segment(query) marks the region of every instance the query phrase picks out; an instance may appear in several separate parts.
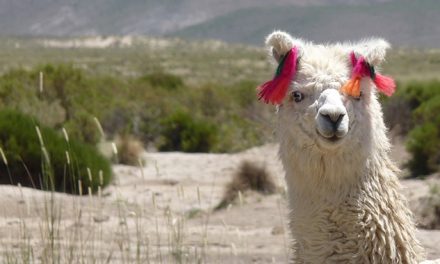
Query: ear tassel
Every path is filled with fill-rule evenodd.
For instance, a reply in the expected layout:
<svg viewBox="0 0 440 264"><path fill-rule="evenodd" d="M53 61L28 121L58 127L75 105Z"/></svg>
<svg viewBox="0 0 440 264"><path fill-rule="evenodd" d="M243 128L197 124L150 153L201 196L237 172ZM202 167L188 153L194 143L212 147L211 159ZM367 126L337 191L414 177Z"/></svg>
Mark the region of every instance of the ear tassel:
<svg viewBox="0 0 440 264"><path fill-rule="evenodd" d="M390 77L386 76L376 73L373 81L376 86L378 89L380 91L386 95L386 96L390 96L395 92L396 86L395 81Z"/></svg>
<svg viewBox="0 0 440 264"><path fill-rule="evenodd" d="M367 62L364 57L360 56L357 60L354 52L350 52L350 57L353 67L351 79L347 83L341 87L341 91L348 95L355 97L360 97L360 82L361 78L366 77L370 77L379 91L383 93L388 96L391 96L395 91L396 85L394 80L390 77L379 74L374 71L374 67Z"/></svg>
<svg viewBox="0 0 440 264"><path fill-rule="evenodd" d="M277 69L275 76L272 80L265 83L258 88L259 92L258 94L260 101L262 98L265 103L280 104L286 95L290 84L293 79L294 79L296 71L298 54L298 49L294 46L283 58L280 63Z"/></svg>
<svg viewBox="0 0 440 264"><path fill-rule="evenodd" d="M353 78L348 81L343 87L342 85L341 91L346 94L350 95L354 97L360 97L360 79L358 76L357 78Z"/></svg>

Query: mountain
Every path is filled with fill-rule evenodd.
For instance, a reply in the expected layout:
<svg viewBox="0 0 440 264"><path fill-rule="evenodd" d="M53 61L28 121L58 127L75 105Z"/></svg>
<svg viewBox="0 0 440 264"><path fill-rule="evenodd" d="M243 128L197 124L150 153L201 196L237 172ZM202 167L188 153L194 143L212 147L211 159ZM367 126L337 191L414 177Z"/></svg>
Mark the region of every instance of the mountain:
<svg viewBox="0 0 440 264"><path fill-rule="evenodd" d="M296 36L319 42L334 41L354 40L371 36L380 36L399 46L434 47L440 47L440 1L434 0L421 0L419 1L404 1L383 3L372 5L351 5L309 6L256 7L238 10L202 23L184 28L173 33L172 35L187 38L211 38L220 39L230 42L241 42L255 44L262 44L265 36L274 29L286 30Z"/></svg>
<svg viewBox="0 0 440 264"><path fill-rule="evenodd" d="M245 8L256 7L267 7L283 5L317 5L341 3L350 4L357 4L365 2L380 2L388 0L370 0L366 1L358 0L274 0L270 1L264 0L0 0L0 35L41 35L64 36L100 34L141 34L158 35L171 32L189 26L204 22L216 17Z"/></svg>
<svg viewBox="0 0 440 264"><path fill-rule="evenodd" d="M176 36L186 38L211 38L234 42L255 44L260 45L264 36L274 29L283 29L299 36L317 41L354 39L364 36L381 35L399 45L431 47L440 47L440 16L440 0L422 0L416 1L400 0L229 0L79 0L0 0L0 35L19 36L72 36L95 35L130 35Z"/></svg>

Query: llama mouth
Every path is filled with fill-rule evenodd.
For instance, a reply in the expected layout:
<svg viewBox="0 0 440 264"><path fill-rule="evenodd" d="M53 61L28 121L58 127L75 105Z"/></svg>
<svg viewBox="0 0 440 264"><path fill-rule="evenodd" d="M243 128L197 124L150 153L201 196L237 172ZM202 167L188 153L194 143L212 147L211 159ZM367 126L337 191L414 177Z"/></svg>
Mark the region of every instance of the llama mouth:
<svg viewBox="0 0 440 264"><path fill-rule="evenodd" d="M326 140L331 142L335 142L340 140L340 138L339 138L335 135L329 138L325 138Z"/></svg>
<svg viewBox="0 0 440 264"><path fill-rule="evenodd" d="M316 133L317 133L319 138L325 143L329 145L336 145L343 141L344 137L339 137L335 134L329 137L323 136L317 129Z"/></svg>
<svg viewBox="0 0 440 264"><path fill-rule="evenodd" d="M341 140L342 142L342 138L340 138L335 135L331 137L327 138L329 137L324 137L320 135L320 136L324 141L329 143L336 144L340 142Z"/></svg>

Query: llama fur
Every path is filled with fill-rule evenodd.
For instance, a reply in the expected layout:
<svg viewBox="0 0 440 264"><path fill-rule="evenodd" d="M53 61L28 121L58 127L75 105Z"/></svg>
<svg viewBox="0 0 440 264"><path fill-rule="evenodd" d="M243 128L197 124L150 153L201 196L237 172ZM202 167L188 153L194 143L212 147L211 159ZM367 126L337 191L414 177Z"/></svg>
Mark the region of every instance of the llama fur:
<svg viewBox="0 0 440 264"><path fill-rule="evenodd" d="M363 78L361 82L362 98L352 98L339 93L340 87L349 80L352 68L348 55L352 51L362 56L377 69L384 60L389 44L381 39L370 39L355 43L342 43L319 45L299 39L295 39L285 32L277 31L267 36L266 43L273 57L277 61L295 45L300 51L297 73L282 104L277 106L277 115L278 119L276 133L280 144L279 155L285 170L290 211L290 227L292 238L293 263L417 263L425 256L415 236L415 225L405 199L399 191L398 169L389 158L390 144L386 135L387 131L373 82L368 78ZM325 133L328 129L327 118L339 119L335 135L331 138ZM303 100L297 103L293 95L294 91L302 93Z"/></svg>

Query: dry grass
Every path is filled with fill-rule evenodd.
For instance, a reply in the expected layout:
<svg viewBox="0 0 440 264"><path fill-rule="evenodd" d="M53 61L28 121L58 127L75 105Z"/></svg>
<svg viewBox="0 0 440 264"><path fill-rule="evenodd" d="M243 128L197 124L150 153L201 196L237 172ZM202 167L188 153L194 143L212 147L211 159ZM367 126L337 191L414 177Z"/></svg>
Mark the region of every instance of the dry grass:
<svg viewBox="0 0 440 264"><path fill-rule="evenodd" d="M17 233L17 228L10 227L6 236L0 236L0 263L50 263L55 264L68 263L186 263L207 262L204 254L207 244L202 242L206 237L206 232L202 231L199 236L202 241L187 242L186 215L182 212L174 212L167 206L158 207L154 192L152 195L152 201L144 203L130 202L118 193L115 200L110 203L103 198L102 186L99 186L97 196L93 196L90 191L86 196L80 187L79 196L69 196L51 191L37 194L41 199L32 198L32 190L24 189L19 185L20 198L18 205L19 217L13 220L19 225ZM138 160L143 149L141 144L130 136L120 138L120 150L115 152L124 157L124 162ZM42 162L47 166L51 165L50 157L46 156ZM113 215L107 215L104 209L113 206ZM45 149L44 141L40 140L41 148ZM7 161L3 158L3 162L7 165ZM48 170L41 172L46 175Z"/></svg>
<svg viewBox="0 0 440 264"><path fill-rule="evenodd" d="M133 136L128 134L122 134L116 139L116 143L118 151L118 163L127 165L138 166L144 166L144 161L142 158L142 154L144 151L143 143L139 140Z"/></svg>
<svg viewBox="0 0 440 264"><path fill-rule="evenodd" d="M429 196L420 198L419 202L418 215L418 227L431 230L434 229L440 229L440 185L434 184L430 186Z"/></svg>
<svg viewBox="0 0 440 264"><path fill-rule="evenodd" d="M238 197L246 191L251 190L259 192L266 195L275 193L277 188L266 168L264 165L260 165L246 160L241 162L239 167L232 180L229 184L227 184L225 192L223 198L220 203L216 206L215 211L226 207L230 204L234 202Z"/></svg>

